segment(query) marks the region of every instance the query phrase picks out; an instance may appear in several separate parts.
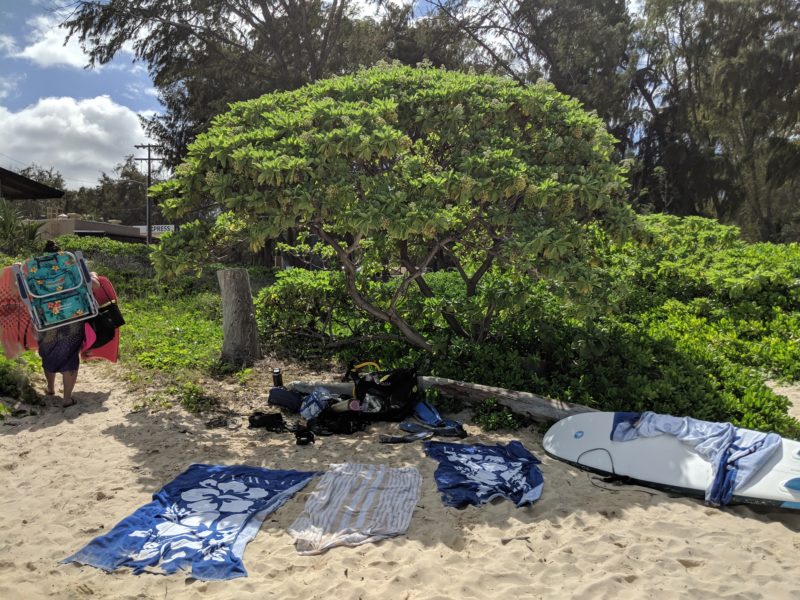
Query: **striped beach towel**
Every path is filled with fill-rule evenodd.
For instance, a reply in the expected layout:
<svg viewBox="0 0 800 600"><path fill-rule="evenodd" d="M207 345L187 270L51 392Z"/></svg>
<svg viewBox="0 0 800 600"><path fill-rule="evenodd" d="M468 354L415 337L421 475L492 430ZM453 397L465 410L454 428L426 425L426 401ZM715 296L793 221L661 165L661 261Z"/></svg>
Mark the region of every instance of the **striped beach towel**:
<svg viewBox="0 0 800 600"><path fill-rule="evenodd" d="M418 499L421 485L421 477L416 467L394 468L382 465L344 463L331 465L329 470L325 473L308 499L303 512L289 528L289 532L295 539L295 546L298 553L304 555L320 554L333 547L342 545L353 546L401 535L408 529L413 511Z"/></svg>

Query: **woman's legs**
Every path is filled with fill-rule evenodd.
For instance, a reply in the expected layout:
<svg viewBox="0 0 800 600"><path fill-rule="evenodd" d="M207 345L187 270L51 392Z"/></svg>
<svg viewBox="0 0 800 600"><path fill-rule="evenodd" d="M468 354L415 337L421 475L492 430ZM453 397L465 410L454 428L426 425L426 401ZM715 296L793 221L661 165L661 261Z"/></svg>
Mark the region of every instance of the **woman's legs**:
<svg viewBox="0 0 800 600"><path fill-rule="evenodd" d="M78 374L78 370L77 369L73 371L66 371L62 373L64 391L63 398L63 406L66 407L75 404L75 402L72 398L72 392L75 386Z"/></svg>
<svg viewBox="0 0 800 600"><path fill-rule="evenodd" d="M44 373L47 385L46 391L46 395L55 395L55 381L56 373L50 372L45 370Z"/></svg>

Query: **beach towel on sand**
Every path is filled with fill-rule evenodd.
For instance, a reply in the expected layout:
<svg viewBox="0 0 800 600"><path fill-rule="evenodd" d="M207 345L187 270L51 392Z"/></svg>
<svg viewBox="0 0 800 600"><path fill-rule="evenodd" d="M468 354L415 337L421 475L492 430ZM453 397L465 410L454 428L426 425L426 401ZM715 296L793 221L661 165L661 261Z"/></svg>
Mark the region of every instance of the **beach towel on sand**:
<svg viewBox="0 0 800 600"><path fill-rule="evenodd" d="M535 502L541 496L544 480L537 465L541 462L518 441L512 441L504 447L500 445L492 446L476 444L472 445L438 442L425 442L424 446L428 456L438 461L435 477L444 505L458 507L483 504L498 496L509 498L519 507Z"/></svg>
<svg viewBox="0 0 800 600"><path fill-rule="evenodd" d="M305 555L320 554L333 547L342 545L353 546L403 534L408 528L414 508L418 499L422 478L415 467L391 468L384 465L374 465L345 463L331 465L329 470L325 473L310 496L302 513L289 528L289 533L294 537L297 553Z"/></svg>
<svg viewBox="0 0 800 600"><path fill-rule="evenodd" d="M277 509L307 484L316 473L312 472L273 470L255 467L194 464L153 496L153 500L117 524L108 534L96 538L81 550L62 561L82 563L109 571L130 566L135 574L152 571L170 574L180 569L186 570L191 577L203 580L224 580L248 575L241 560L245 547L255 536L265 517Z"/></svg>

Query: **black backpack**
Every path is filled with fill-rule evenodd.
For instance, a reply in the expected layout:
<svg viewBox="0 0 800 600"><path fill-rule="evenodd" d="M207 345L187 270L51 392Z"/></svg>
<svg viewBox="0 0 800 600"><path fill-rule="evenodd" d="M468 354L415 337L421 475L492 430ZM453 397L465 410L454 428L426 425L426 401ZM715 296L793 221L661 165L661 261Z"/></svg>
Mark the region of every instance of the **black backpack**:
<svg viewBox="0 0 800 600"><path fill-rule="evenodd" d="M401 368L388 371L380 371L376 363L367 362L355 365L351 361L343 380L352 380L354 384L354 396L359 401L368 403L373 410L358 412L359 418L365 421L401 421L412 414L416 405L422 398L418 385L416 368ZM365 373L361 370L370 364L379 370Z"/></svg>

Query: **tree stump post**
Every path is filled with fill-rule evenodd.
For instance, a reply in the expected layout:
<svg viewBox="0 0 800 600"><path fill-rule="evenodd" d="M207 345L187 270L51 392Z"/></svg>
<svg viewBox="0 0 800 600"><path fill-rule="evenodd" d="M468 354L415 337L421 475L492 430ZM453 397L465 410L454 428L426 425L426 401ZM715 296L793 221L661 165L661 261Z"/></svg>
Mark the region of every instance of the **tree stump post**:
<svg viewBox="0 0 800 600"><path fill-rule="evenodd" d="M221 358L223 362L238 366L252 366L255 360L262 357L258 335L248 271L242 268L221 270L217 272L218 279L221 291L223 315L223 342Z"/></svg>

